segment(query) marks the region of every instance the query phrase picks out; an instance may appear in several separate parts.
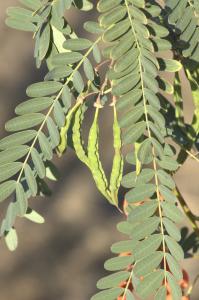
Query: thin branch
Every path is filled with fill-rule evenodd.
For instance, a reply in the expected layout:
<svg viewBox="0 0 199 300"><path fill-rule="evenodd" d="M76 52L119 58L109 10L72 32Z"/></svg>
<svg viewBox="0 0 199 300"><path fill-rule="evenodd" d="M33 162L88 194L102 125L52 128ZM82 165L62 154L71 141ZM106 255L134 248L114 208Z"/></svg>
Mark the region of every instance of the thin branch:
<svg viewBox="0 0 199 300"><path fill-rule="evenodd" d="M181 193L178 188L177 186L175 189L175 193L183 210L189 221L194 231L197 236L198 238L199 236L199 228L194 215L191 211L189 207L183 197Z"/></svg>
<svg viewBox="0 0 199 300"><path fill-rule="evenodd" d="M199 163L199 158L197 158L196 154L191 153L189 150L185 150L188 155L192 158Z"/></svg>
<svg viewBox="0 0 199 300"><path fill-rule="evenodd" d="M199 273L195 278L193 282L189 288L186 294L186 296L190 296L192 292L192 291L196 284L199 278Z"/></svg>

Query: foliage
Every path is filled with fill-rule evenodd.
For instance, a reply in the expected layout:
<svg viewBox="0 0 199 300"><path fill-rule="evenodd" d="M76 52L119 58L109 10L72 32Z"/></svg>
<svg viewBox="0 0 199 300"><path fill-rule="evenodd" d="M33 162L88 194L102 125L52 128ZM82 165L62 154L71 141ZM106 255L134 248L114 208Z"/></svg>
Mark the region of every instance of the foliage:
<svg viewBox="0 0 199 300"><path fill-rule="evenodd" d="M17 216L26 218L37 223L44 223L43 217L29 207L28 200L32 197L48 195L49 191L45 178L56 180L56 169L51 161L55 155L61 157L69 147L73 149L79 159L89 168L98 189L108 202L126 215L126 220L119 223L117 229L127 236L126 240L114 244L111 249L116 256L106 261L105 269L113 273L98 281L97 286L102 291L93 296L92 300L108 299L133 300L137 294L143 300L153 295L155 300L166 299L170 293L173 300L181 299L186 292L180 282L183 278L181 263L184 257L194 256L198 245L199 230L197 224L198 217L192 213L175 183L173 176L190 155L198 163L197 155L193 153L198 147L199 121L199 0L168 0L164 2L139 0L99 0L97 5L88 0L19 0L22 6L8 8L6 24L15 29L33 32L35 43L34 55L38 69L43 62L47 64L48 72L42 82L34 83L27 88L26 92L28 99L17 106L15 112L17 116L6 123L5 128L9 134L0 141L0 202L11 199L1 226L1 236L4 236L9 249L14 250L17 246L17 234L14 225ZM99 152L99 117L107 108L113 112L113 144L114 154L110 179L105 175ZM90 10L98 10L99 16L95 21L89 20L84 23L85 35L91 38L78 37L63 14L73 8L83 11L88 19ZM194 108L193 120L190 125L185 122L183 106L182 73L191 87ZM92 125L88 133L88 144L83 140L82 127L86 113L91 115L94 107L95 111ZM183 220L184 216L188 217L193 229L192 240L186 235L182 235L177 224ZM118 199L118 191L121 185L126 189L123 210ZM164 79L168 73L171 80ZM126 169L132 170L126 174Z"/></svg>

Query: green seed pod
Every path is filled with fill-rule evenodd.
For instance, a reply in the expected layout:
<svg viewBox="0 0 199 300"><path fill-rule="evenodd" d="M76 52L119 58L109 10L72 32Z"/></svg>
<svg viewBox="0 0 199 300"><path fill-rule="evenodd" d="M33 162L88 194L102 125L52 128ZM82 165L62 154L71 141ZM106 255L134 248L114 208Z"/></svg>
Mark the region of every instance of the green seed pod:
<svg viewBox="0 0 199 300"><path fill-rule="evenodd" d="M65 125L61 128L60 135L60 143L57 148L57 152L59 157L61 157L64 151L66 150L67 146L67 133L71 124L71 121L74 114L76 110L79 106L81 103L81 101L78 101L70 110L67 115L65 121Z"/></svg>
<svg viewBox="0 0 199 300"><path fill-rule="evenodd" d="M114 110L114 114L113 133L114 142L113 144L115 152L113 162L111 174L110 179L110 184L109 188L111 193L112 200L115 205L118 206L118 191L121 183L123 172L123 163L124 165L123 157L121 153L122 142L121 139L121 131L118 122L116 109L114 104L113 108Z"/></svg>
<svg viewBox="0 0 199 300"><path fill-rule="evenodd" d="M74 122L72 130L72 134L73 146L75 151L78 158L89 167L89 160L84 149L81 134L81 128L82 122L84 118L84 114L86 109L86 105L84 103L83 105L79 107L75 113Z"/></svg>
<svg viewBox="0 0 199 300"><path fill-rule="evenodd" d="M101 193L105 196L108 201L113 204L112 201L110 193L108 190L108 183L101 163L99 157L99 152L98 139L99 133L98 120L99 108L96 108L95 116L93 122L93 123L90 129L88 140L88 153L89 165L94 179L97 187Z"/></svg>
<svg viewBox="0 0 199 300"><path fill-rule="evenodd" d="M138 176L140 174L142 166L141 163L138 158L138 152L141 145L141 144L136 142L134 145L135 152L136 166L136 175Z"/></svg>

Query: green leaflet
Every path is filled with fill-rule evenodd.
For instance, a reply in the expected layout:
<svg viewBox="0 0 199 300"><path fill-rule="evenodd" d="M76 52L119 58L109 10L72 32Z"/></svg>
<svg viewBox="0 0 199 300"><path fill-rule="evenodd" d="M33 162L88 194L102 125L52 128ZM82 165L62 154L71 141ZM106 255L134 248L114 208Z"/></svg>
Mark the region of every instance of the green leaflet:
<svg viewBox="0 0 199 300"><path fill-rule="evenodd" d="M134 73L133 76L127 76L127 78L121 80L117 85L113 87L112 91L115 96L120 96L125 94L134 88L137 84L139 80L139 78L137 78L137 73Z"/></svg>
<svg viewBox="0 0 199 300"><path fill-rule="evenodd" d="M51 29L49 24L47 22L44 27L42 31L41 31L39 47L39 59L42 60L44 59L48 51L50 45L50 41Z"/></svg>
<svg viewBox="0 0 199 300"><path fill-rule="evenodd" d="M33 24L22 19L18 19L10 18L10 17L6 19L6 25L14 29L26 31L35 32L36 30L36 26Z"/></svg>
<svg viewBox="0 0 199 300"><path fill-rule="evenodd" d="M174 202L173 203L174 205L176 201L177 203L177 199L175 195L172 190L171 190L165 186L161 185L159 186L159 190L162 195L166 201Z"/></svg>
<svg viewBox="0 0 199 300"><path fill-rule="evenodd" d="M135 123L142 117L144 113L144 109L142 105L138 106L136 106L133 110L124 115L123 118L120 119L119 122L120 127L123 128L128 127Z"/></svg>
<svg viewBox="0 0 199 300"><path fill-rule="evenodd" d="M44 164L41 156L38 151L34 148L33 148L31 152L31 157L36 170L38 175L40 178L44 178L46 173L45 165Z"/></svg>
<svg viewBox="0 0 199 300"><path fill-rule="evenodd" d="M73 83L76 90L80 95L84 89L84 82L82 77L79 71L75 71L73 77Z"/></svg>
<svg viewBox="0 0 199 300"><path fill-rule="evenodd" d="M144 276L145 276L150 273L159 266L163 258L163 252L157 251L153 253L140 260L136 263L134 268L134 272L137 277Z"/></svg>
<svg viewBox="0 0 199 300"><path fill-rule="evenodd" d="M83 56L82 57L81 53L77 52L68 52L64 53L61 53L54 56L52 60L52 64L56 66L60 66L64 64L65 65L73 64L80 61L81 60Z"/></svg>
<svg viewBox="0 0 199 300"><path fill-rule="evenodd" d="M166 298L166 290L165 286L164 286L160 287L160 288L157 292L155 296L155 300L165 300Z"/></svg>
<svg viewBox="0 0 199 300"><path fill-rule="evenodd" d="M162 161L158 161L159 166L163 168L164 169L171 171L175 171L178 167L179 166L177 162L172 158L165 156L160 160Z"/></svg>
<svg viewBox="0 0 199 300"><path fill-rule="evenodd" d="M123 72L128 69L129 71L129 66L131 66L130 71L131 71L132 75L131 76L132 82L135 83L139 82L139 74L134 73L137 71L138 71L138 67L137 60L131 67L132 59L132 57L134 57L138 54L137 49L133 47L132 49L131 49L124 55L119 58L114 66L114 69L117 73L122 72ZM114 50L113 48L112 53ZM117 89L116 90L117 92Z"/></svg>
<svg viewBox="0 0 199 300"><path fill-rule="evenodd" d="M35 197L37 194L37 185L35 177L33 171L30 167L30 166L26 164L24 168L24 172L27 183L31 193L31 195Z"/></svg>
<svg viewBox="0 0 199 300"><path fill-rule="evenodd" d="M92 45L91 41L90 41L87 39L79 38L75 38L77 39L70 39L65 41L63 45L64 48L68 50L77 51L88 49Z"/></svg>
<svg viewBox="0 0 199 300"><path fill-rule="evenodd" d="M115 300L118 296L122 294L123 290L122 288L113 288L115 289L111 289L100 292L92 297L91 300L105 300L103 299L110 300Z"/></svg>
<svg viewBox="0 0 199 300"><path fill-rule="evenodd" d="M43 132L40 132L38 138L39 143L40 147L41 150L45 158L45 159L50 160L52 159L53 155L53 154L52 150L51 145L48 139Z"/></svg>
<svg viewBox="0 0 199 300"><path fill-rule="evenodd" d="M21 103L15 108L15 113L19 115L22 115L31 113L35 113L40 112L46 109L52 104L53 100L52 98L46 97L42 97L40 98L34 98Z"/></svg>
<svg viewBox="0 0 199 300"><path fill-rule="evenodd" d="M158 170L157 174L159 179L162 184L167 186L168 188L173 189L175 188L175 183L171 176L166 172L163 170Z"/></svg>
<svg viewBox="0 0 199 300"><path fill-rule="evenodd" d="M103 36L103 40L106 42L111 42L118 38L126 32L128 31L129 27L130 27L129 22L128 22L125 20L122 21L116 24L105 32Z"/></svg>
<svg viewBox="0 0 199 300"><path fill-rule="evenodd" d="M6 233L5 237L5 241L7 246L10 251L14 251L17 247L18 243L18 239L17 237L16 230L13 228L12 227L8 233Z"/></svg>
<svg viewBox="0 0 199 300"><path fill-rule="evenodd" d="M177 300L181 299L182 295L182 293L181 288L180 288L178 283L176 279L168 272L167 273L167 277L168 283L171 289L172 298L173 300Z"/></svg>
<svg viewBox="0 0 199 300"><path fill-rule="evenodd" d="M60 66L56 67L51 70L46 74L45 79L46 81L53 80L60 80L69 76L73 71L71 67L67 66Z"/></svg>
<svg viewBox="0 0 199 300"><path fill-rule="evenodd" d="M8 7L7 11L6 11L8 16L14 19L19 20L23 19L24 21L29 22L34 22L41 21L41 19L37 14L33 15L31 11L27 9L19 7Z"/></svg>
<svg viewBox="0 0 199 300"><path fill-rule="evenodd" d="M167 218L163 218L163 223L168 234L177 241L180 241L181 237L181 235L180 231L173 221Z"/></svg>
<svg viewBox="0 0 199 300"><path fill-rule="evenodd" d="M125 296L126 294L126 299L129 300L135 300L135 299L131 291L129 290L127 290Z"/></svg>
<svg viewBox="0 0 199 300"><path fill-rule="evenodd" d="M16 199L17 213L20 217L24 216L26 214L28 206L27 199L24 189L21 183L19 181L16 185Z"/></svg>
<svg viewBox="0 0 199 300"><path fill-rule="evenodd" d="M66 111L68 111L68 110L71 106L71 99L72 95L70 91L70 90L66 84L63 88L62 93L62 101L65 107Z"/></svg>
<svg viewBox="0 0 199 300"><path fill-rule="evenodd" d="M152 157L151 152L152 146L151 139L149 138L147 139L145 139L144 142L142 142L138 150L138 154L137 155L140 162L144 164L145 163L150 163L152 161Z"/></svg>
<svg viewBox="0 0 199 300"><path fill-rule="evenodd" d="M7 181L3 183L0 184L0 202L1 202L10 196L14 191L16 186L16 182L14 180L10 180L8 181Z"/></svg>
<svg viewBox="0 0 199 300"><path fill-rule="evenodd" d="M8 162L10 163L6 163L2 165L0 165L0 182L2 182L8 179L17 174L20 170L22 166L22 163L20 162L10 162L12 163Z"/></svg>
<svg viewBox="0 0 199 300"><path fill-rule="evenodd" d="M134 247L133 251L136 262L137 261L141 259L150 254L154 253L159 247L162 241L162 237L161 234L156 234L152 235L140 242Z"/></svg>
<svg viewBox="0 0 199 300"><path fill-rule="evenodd" d="M160 108L160 102L158 97L154 92L147 88L144 89L145 96L149 104L159 110Z"/></svg>
<svg viewBox="0 0 199 300"><path fill-rule="evenodd" d="M111 288L117 286L119 286L119 284L129 278L130 274L129 272L125 271L120 271L122 272L118 272L111 275L109 275L101 279L97 282L97 288L102 289L106 289Z"/></svg>
<svg viewBox="0 0 199 300"><path fill-rule="evenodd" d="M16 206L14 202L11 202L8 206L8 207L5 218L4 219L2 225L2 229L1 227L2 234L6 234L4 233L8 232L13 228L15 220L17 215L17 211Z"/></svg>
<svg viewBox="0 0 199 300"><path fill-rule="evenodd" d="M134 241L130 240L125 240L123 241L122 241L115 243L111 246L111 250L113 253L117 253L118 254L124 252L132 252L132 248L133 250L135 245Z"/></svg>
<svg viewBox="0 0 199 300"><path fill-rule="evenodd" d="M25 145L19 145L21 146L12 147L1 152L0 153L0 165L2 165L8 163L13 162L21 158L26 155L29 149L29 147Z"/></svg>
<svg viewBox="0 0 199 300"><path fill-rule="evenodd" d="M169 202L163 202L161 203L163 210L164 214L169 218L175 222L181 222L183 218L183 214L182 213L176 205Z"/></svg>
<svg viewBox="0 0 199 300"><path fill-rule="evenodd" d="M58 82L52 81L45 81L43 82L35 83L31 85L27 88L26 92L29 97L41 97L48 96L54 94L62 89L62 84Z"/></svg>
<svg viewBox="0 0 199 300"><path fill-rule="evenodd" d="M51 117L48 117L47 121L46 121L49 134L51 144L52 148L56 148L58 145L60 141L60 137L58 129L55 123L52 119Z"/></svg>
<svg viewBox="0 0 199 300"><path fill-rule="evenodd" d="M134 208L129 214L128 217L128 221L134 223L139 222L146 219L154 214L157 209L158 205L157 202L151 201L149 202L147 202L139 206Z"/></svg>
<svg viewBox="0 0 199 300"><path fill-rule="evenodd" d="M136 172L131 172L123 176L122 181L122 186L126 188L131 188L142 183L148 183L154 176L154 171L152 169L146 168L141 171L139 175L136 174Z"/></svg>
<svg viewBox="0 0 199 300"><path fill-rule="evenodd" d="M130 223L126 221L122 221L124 222L120 222L117 226L118 231L122 233L130 236L130 235L134 228L134 223L133 225ZM135 227L137 224L136 222Z"/></svg>
<svg viewBox="0 0 199 300"><path fill-rule="evenodd" d="M42 4L43 3L39 0L20 0L21 3L32 10L35 11L41 8Z"/></svg>
<svg viewBox="0 0 199 300"><path fill-rule="evenodd" d="M88 61L90 60L86 58L84 61L83 65L84 69L84 72L88 80L89 80L93 81L95 76L94 73L93 67L90 61Z"/></svg>
<svg viewBox="0 0 199 300"><path fill-rule="evenodd" d="M7 149L11 147L14 147L18 145L22 145L27 143L32 140L35 136L37 132L34 130L25 130L27 131L23 131L19 132L9 135L4 138L0 140L0 149L3 150Z"/></svg>
<svg viewBox="0 0 199 300"><path fill-rule="evenodd" d="M145 183L147 184L141 184L136 187L128 192L125 197L128 202L132 203L141 201L146 198L150 197L154 194L156 190L156 186L153 184Z"/></svg>
<svg viewBox="0 0 199 300"><path fill-rule="evenodd" d="M98 23L93 21L88 21L84 23L84 29L90 33L97 34L103 33L104 30L100 27Z"/></svg>
<svg viewBox="0 0 199 300"><path fill-rule="evenodd" d="M93 4L89 2L91 1L89 0L84 0L83 3L81 3L77 0L74 1L75 6L84 11L88 11L92 9L93 8Z"/></svg>
<svg viewBox="0 0 199 300"><path fill-rule="evenodd" d="M146 123L143 121L141 121L134 125L124 133L123 142L124 145L127 144L135 143L144 133L146 129Z"/></svg>
<svg viewBox="0 0 199 300"><path fill-rule="evenodd" d="M33 209L29 208L28 209L25 215L24 216L24 217L33 222L39 224L43 224L45 222L43 217L35 211Z"/></svg>
<svg viewBox="0 0 199 300"><path fill-rule="evenodd" d="M161 285L164 275L162 270L157 270L159 271L155 271L145 277L138 285L136 289L137 294L143 299L144 299L151 295L155 293L155 292Z"/></svg>
<svg viewBox="0 0 199 300"><path fill-rule="evenodd" d="M112 9L122 2L122 0L111 0L109 1L105 0L100 0L98 3L97 8L99 11L100 12L105 12L111 9Z"/></svg>
<svg viewBox="0 0 199 300"><path fill-rule="evenodd" d="M54 119L59 128L63 127L65 122L65 115L62 107L60 103L57 101L54 105L53 116L54 114Z"/></svg>
<svg viewBox="0 0 199 300"><path fill-rule="evenodd" d="M183 277L182 270L180 265L171 255L167 253L166 256L167 261L169 268L173 275L176 279L178 281L180 281Z"/></svg>
<svg viewBox="0 0 199 300"><path fill-rule="evenodd" d="M60 175L58 171L58 170L53 163L48 161L48 162L45 163L46 169L46 176L49 180L53 181L57 181L60 177Z"/></svg>
<svg viewBox="0 0 199 300"><path fill-rule="evenodd" d="M116 271L124 269L129 265L131 265L134 261L134 260L133 256L129 255L131 256L118 256L110 259L105 262L104 267L106 270L111 271Z"/></svg>
<svg viewBox="0 0 199 300"><path fill-rule="evenodd" d="M177 261L183 260L184 256L184 255L183 251L180 245L172 238L168 236L165 236L165 238L166 244L168 248L171 253L172 256L176 258Z"/></svg>
<svg viewBox="0 0 199 300"><path fill-rule="evenodd" d="M118 6L113 9L105 14L101 15L99 19L100 23L102 27L107 27L118 22L119 21L126 15L126 11L125 7L122 7Z"/></svg>
<svg viewBox="0 0 199 300"><path fill-rule="evenodd" d="M132 105L137 103L140 99L142 94L140 89L135 89L131 91L124 95L119 98L116 104L116 107L118 111L123 109L128 108L128 107L131 103Z"/></svg>
<svg viewBox="0 0 199 300"><path fill-rule="evenodd" d="M99 48L97 44L95 44L93 48L93 52L92 50L93 57L97 64L98 62L98 65L101 61L101 53Z"/></svg>
<svg viewBox="0 0 199 300"><path fill-rule="evenodd" d="M130 234L131 238L135 239L136 240L140 240L149 236L156 230L158 226L160 221L158 217L154 216L142 221L144 222L136 223L133 227Z"/></svg>
<svg viewBox="0 0 199 300"><path fill-rule="evenodd" d="M182 68L182 64L179 62L175 60L171 59L165 59L159 58L158 60L160 68L160 71L174 72L178 72Z"/></svg>
<svg viewBox="0 0 199 300"><path fill-rule="evenodd" d="M8 132L13 132L22 130L31 128L36 126L42 123L44 119L45 116L43 114L39 113L30 113L25 115L17 117L16 117L12 119L6 123L5 127Z"/></svg>

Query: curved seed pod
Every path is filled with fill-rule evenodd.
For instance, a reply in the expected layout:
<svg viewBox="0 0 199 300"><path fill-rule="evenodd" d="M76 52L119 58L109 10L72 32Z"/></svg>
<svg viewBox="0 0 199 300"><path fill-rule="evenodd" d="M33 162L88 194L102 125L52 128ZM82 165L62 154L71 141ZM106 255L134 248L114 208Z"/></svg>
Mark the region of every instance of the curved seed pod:
<svg viewBox="0 0 199 300"><path fill-rule="evenodd" d="M113 162L110 180L110 184L109 188L111 193L112 200L115 205L118 206L118 192L122 178L123 172L123 163L124 165L123 157L121 153L122 142L121 139L121 131L118 122L117 118L117 114L115 104L113 107L114 111L114 115L113 132L114 144L113 142L115 152L113 160Z"/></svg>
<svg viewBox="0 0 199 300"><path fill-rule="evenodd" d="M95 116L93 122L93 123L90 129L88 140L88 153L89 165L94 179L97 187L99 190L106 198L113 205L110 193L108 190L108 185L106 177L101 163L99 157L98 136L99 132L98 121L99 108L96 108Z"/></svg>
<svg viewBox="0 0 199 300"><path fill-rule="evenodd" d="M72 118L76 110L79 106L81 103L81 101L78 101L70 110L67 115L65 121L65 125L61 128L60 135L60 143L57 148L58 156L60 157L66 149L67 147L67 134L69 127L70 127Z"/></svg>
<svg viewBox="0 0 199 300"><path fill-rule="evenodd" d="M84 114L86 110L86 105L84 104L80 106L75 113L74 122L72 130L72 134L73 146L75 151L78 158L89 167L89 160L84 149L81 134L81 128L82 122L84 118Z"/></svg>
<svg viewBox="0 0 199 300"><path fill-rule="evenodd" d="M135 152L136 166L136 175L138 176L140 174L142 165L141 164L140 160L138 158L138 152L141 145L140 143L136 142L134 145Z"/></svg>

